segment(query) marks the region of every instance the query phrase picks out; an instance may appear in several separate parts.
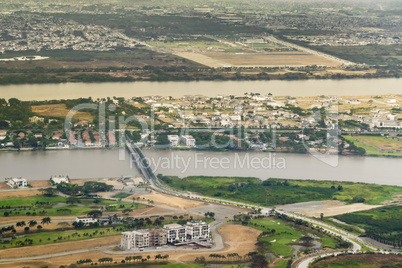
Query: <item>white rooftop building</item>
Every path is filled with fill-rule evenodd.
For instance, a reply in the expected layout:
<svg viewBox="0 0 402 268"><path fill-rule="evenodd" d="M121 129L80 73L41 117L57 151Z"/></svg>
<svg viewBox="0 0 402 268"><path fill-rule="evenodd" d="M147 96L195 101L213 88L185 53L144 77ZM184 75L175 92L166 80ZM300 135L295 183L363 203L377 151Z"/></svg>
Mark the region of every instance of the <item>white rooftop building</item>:
<svg viewBox="0 0 402 268"><path fill-rule="evenodd" d="M69 178L65 177L53 177L49 180L52 182L54 183L52 184L57 184L64 183L69 184L70 182Z"/></svg>
<svg viewBox="0 0 402 268"><path fill-rule="evenodd" d="M28 185L27 180L23 178L12 178L8 180L7 183L10 187L14 188L21 187L27 187Z"/></svg>
<svg viewBox="0 0 402 268"><path fill-rule="evenodd" d="M170 146L174 147L179 145L179 142L180 140L178 135L168 135L168 139L170 143Z"/></svg>
<svg viewBox="0 0 402 268"><path fill-rule="evenodd" d="M185 242L187 238L186 227L179 224L168 224L163 227L167 232L167 241L168 243Z"/></svg>
<svg viewBox="0 0 402 268"><path fill-rule="evenodd" d="M186 227L185 225L187 236L187 240L195 240L208 239L210 235L210 225L202 221L195 221L193 222L187 222Z"/></svg>
<svg viewBox="0 0 402 268"><path fill-rule="evenodd" d="M189 135L184 135L180 137L182 138L181 139L183 143L187 146L189 146L194 147L195 145L195 140L193 136Z"/></svg>
<svg viewBox="0 0 402 268"><path fill-rule="evenodd" d="M121 241L121 248L128 250L132 249L136 249L149 247L149 232L146 230L137 230L139 231L122 232L123 236L123 237Z"/></svg>

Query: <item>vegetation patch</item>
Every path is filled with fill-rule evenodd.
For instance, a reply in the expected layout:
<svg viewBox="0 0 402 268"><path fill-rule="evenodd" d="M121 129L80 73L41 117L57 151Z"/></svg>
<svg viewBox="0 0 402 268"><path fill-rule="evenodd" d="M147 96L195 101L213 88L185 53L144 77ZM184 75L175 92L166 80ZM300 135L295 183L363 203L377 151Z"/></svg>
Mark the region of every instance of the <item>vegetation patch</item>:
<svg viewBox="0 0 402 268"><path fill-rule="evenodd" d="M356 255L349 255L333 257L326 258L315 263L310 267L315 268L341 268L348 267L353 268L357 267L378 268L386 267L391 268L401 267L400 265L402 262L402 256L398 255L392 255L370 254L358 254Z"/></svg>
<svg viewBox="0 0 402 268"><path fill-rule="evenodd" d="M350 224L356 225L366 230L366 235L378 241L396 246L402 246L402 206L391 206L385 207L377 208L365 211L362 211L339 215L334 217L337 219Z"/></svg>
<svg viewBox="0 0 402 268"><path fill-rule="evenodd" d="M402 187L360 183L327 181L303 180L270 179L263 181L256 178L220 177L192 176L181 179L175 176L168 176L158 175L159 179L169 186L182 191L190 191L209 196L236 201L247 202L267 206L304 202L335 199L349 203L355 203L359 202L373 205L378 204L386 200L391 200L393 195L402 191Z"/></svg>

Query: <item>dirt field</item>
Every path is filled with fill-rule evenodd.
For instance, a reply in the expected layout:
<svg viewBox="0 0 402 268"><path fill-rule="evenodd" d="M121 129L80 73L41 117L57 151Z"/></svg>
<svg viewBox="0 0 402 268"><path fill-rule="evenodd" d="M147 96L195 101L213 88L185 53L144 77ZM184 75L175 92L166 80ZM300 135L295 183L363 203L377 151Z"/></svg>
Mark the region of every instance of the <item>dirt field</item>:
<svg viewBox="0 0 402 268"><path fill-rule="evenodd" d="M41 194L42 193L38 190L16 190L14 191L0 192L0 199L10 198L15 197L25 197L37 195Z"/></svg>
<svg viewBox="0 0 402 268"><path fill-rule="evenodd" d="M195 201L172 196L166 195L153 191L152 193L148 194L134 194L134 195L127 198L126 199L130 200L134 197L140 197L141 199L145 198L145 200L152 200L156 204L178 209L187 209L200 206L205 205L205 203L199 201Z"/></svg>
<svg viewBox="0 0 402 268"><path fill-rule="evenodd" d="M7 190L12 188L4 182L0 182L0 190Z"/></svg>
<svg viewBox="0 0 402 268"><path fill-rule="evenodd" d="M278 208L283 208L284 210L293 212L311 217L319 217L322 212L326 218L328 216L332 216L359 211L368 210L374 208L380 207L383 205L368 205L361 203L356 203L347 205L343 202L335 200L328 200L326 201L317 201L305 202L293 204L278 206Z"/></svg>
<svg viewBox="0 0 402 268"><path fill-rule="evenodd" d="M318 56L302 52L277 52L251 53L215 52L205 52L201 53L187 52L177 52L176 55L199 63L211 67L221 67L225 65L229 65L237 67L265 67L288 66L322 65L333 67L340 66L339 62L334 61Z"/></svg>
<svg viewBox="0 0 402 268"><path fill-rule="evenodd" d="M50 181L46 180L42 180L38 181L29 181L29 183L32 187L37 188L46 187L50 187L51 185Z"/></svg>
<svg viewBox="0 0 402 268"><path fill-rule="evenodd" d="M46 105L32 106L32 112L36 113L41 116L49 116L65 118L66 116L69 111L66 107L66 105L64 104L48 104ZM94 117L90 114L86 112L76 112L73 118L75 119L82 120L86 120L90 122L92 122L93 118Z"/></svg>
<svg viewBox="0 0 402 268"><path fill-rule="evenodd" d="M237 253L240 255L244 255L257 249L255 245L257 238L261 231L253 229L249 227L238 225L231 225L227 224L220 227L219 232L224 236L225 249L213 253L225 254L232 253ZM127 255L115 255L107 254L97 251L91 251L84 253L76 254L65 256L52 258L48 260L39 260L25 261L10 263L1 263L1 268L27 267L41 267L45 266L54 267L58 267L62 264L68 264L75 263L77 260L91 258L93 261L103 257L112 257L114 261L120 262ZM56 245L57 247L49 245L45 246L37 246L35 250L30 251L28 254L39 254L43 250L43 254L47 254L50 252L60 252L70 250L75 250L83 248L89 248L97 246L117 244L120 240L121 236L111 237L90 240L82 241L84 243L70 242ZM211 252L198 252L173 251L169 252L142 254L143 255L150 255L152 260L156 254L169 254L169 261L174 263L192 261L197 257L202 256L208 257ZM20 249L11 249L1 252L0 257L6 256L10 257L15 255L20 256ZM103 240L109 240L108 242ZM134 254L126 254L130 255Z"/></svg>

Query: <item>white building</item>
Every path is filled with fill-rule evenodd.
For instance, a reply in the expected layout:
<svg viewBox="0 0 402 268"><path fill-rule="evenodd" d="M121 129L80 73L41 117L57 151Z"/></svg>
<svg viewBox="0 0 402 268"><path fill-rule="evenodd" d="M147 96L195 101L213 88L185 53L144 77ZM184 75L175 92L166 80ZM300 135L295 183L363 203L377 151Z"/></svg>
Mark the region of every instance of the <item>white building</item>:
<svg viewBox="0 0 402 268"><path fill-rule="evenodd" d="M191 146L194 147L195 145L195 140L193 136L189 135L183 135L182 137L181 135L181 139L183 143L187 146Z"/></svg>
<svg viewBox="0 0 402 268"><path fill-rule="evenodd" d="M170 146L174 147L179 145L179 142L180 140L178 135L168 135L168 139L170 143Z"/></svg>
<svg viewBox="0 0 402 268"><path fill-rule="evenodd" d="M185 242L187 239L186 227L179 224L168 224L163 227L163 228L167 233L167 241L168 243Z"/></svg>
<svg viewBox="0 0 402 268"><path fill-rule="evenodd" d="M86 225L90 224L91 223L96 223L97 221L97 220L91 217L76 217L75 221L78 223L79 222L81 222L85 224Z"/></svg>
<svg viewBox="0 0 402 268"><path fill-rule="evenodd" d="M149 232L146 230L137 230L139 231L122 232L123 236L123 237L121 241L121 248L125 249L126 250L144 248L149 247Z"/></svg>
<svg viewBox="0 0 402 268"><path fill-rule="evenodd" d="M57 184L64 183L69 184L70 182L69 178L65 177L53 177L49 180L52 182L54 183L52 184Z"/></svg>
<svg viewBox="0 0 402 268"><path fill-rule="evenodd" d="M21 187L27 187L28 184L26 179L22 178L12 178L8 180L7 183L10 187L14 188Z"/></svg>
<svg viewBox="0 0 402 268"><path fill-rule="evenodd" d="M208 239L210 235L210 225L202 221L195 221L193 222L187 222L186 227L185 225L187 236L187 240L195 240Z"/></svg>

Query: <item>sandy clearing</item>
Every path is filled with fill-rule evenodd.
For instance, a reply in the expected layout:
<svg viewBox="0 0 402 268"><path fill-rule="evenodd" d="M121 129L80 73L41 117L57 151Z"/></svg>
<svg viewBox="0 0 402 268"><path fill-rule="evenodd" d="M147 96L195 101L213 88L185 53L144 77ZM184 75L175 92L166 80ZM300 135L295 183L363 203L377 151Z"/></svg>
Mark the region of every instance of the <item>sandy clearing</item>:
<svg viewBox="0 0 402 268"><path fill-rule="evenodd" d="M347 203L336 200L328 200L324 201L315 201L298 203L280 206L277 207L282 209L304 215L310 217L320 217L320 214L323 213L325 217L332 216L359 211L367 210L383 206L384 205L369 205L361 203L356 203L347 205Z"/></svg>
<svg viewBox="0 0 402 268"><path fill-rule="evenodd" d="M14 191L0 192L0 199L10 198L19 197L27 197L32 196L39 195L42 193L38 190L16 190Z"/></svg>
<svg viewBox="0 0 402 268"><path fill-rule="evenodd" d="M225 254L237 252L240 256L256 250L255 244L258 236L261 232L261 231L244 226L238 225L226 224L217 229L224 236L225 249L213 253ZM50 267L58 267L62 264L66 265L67 264L75 263L77 260L89 258L93 260L97 260L103 257L112 257L114 261L120 262L125 256L132 255L137 255L135 254L128 254L116 255L108 254L97 251L91 251L89 252L52 258L47 260L42 260L22 261L10 263L1 263L1 268L16 267L23 267L28 265L30 267L42 267L47 264ZM192 261L197 257L203 256L207 258L213 252L172 251L167 252L155 253L146 253L140 254L144 257L148 255L153 259L156 254L169 254L169 261L174 263ZM100 246L100 239L93 239L90 246L85 247L89 248L92 246ZM118 237L109 237L105 239L117 239L107 244L117 244L120 240L120 236ZM58 248L56 252L60 252Z"/></svg>
<svg viewBox="0 0 402 268"><path fill-rule="evenodd" d="M205 205L205 203L203 202L186 199L163 194L153 191L152 193L146 194L135 194L131 196L126 198L126 199L130 200L134 197L140 197L140 200L144 200L143 198L145 198L145 200L151 200L156 204L178 209L187 209L191 208Z"/></svg>
<svg viewBox="0 0 402 268"><path fill-rule="evenodd" d="M0 190L7 190L12 188L4 182L0 182Z"/></svg>
<svg viewBox="0 0 402 268"><path fill-rule="evenodd" d="M50 181L46 180L40 180L36 181L29 181L29 183L32 187L37 188L46 187L50 187L51 185Z"/></svg>

